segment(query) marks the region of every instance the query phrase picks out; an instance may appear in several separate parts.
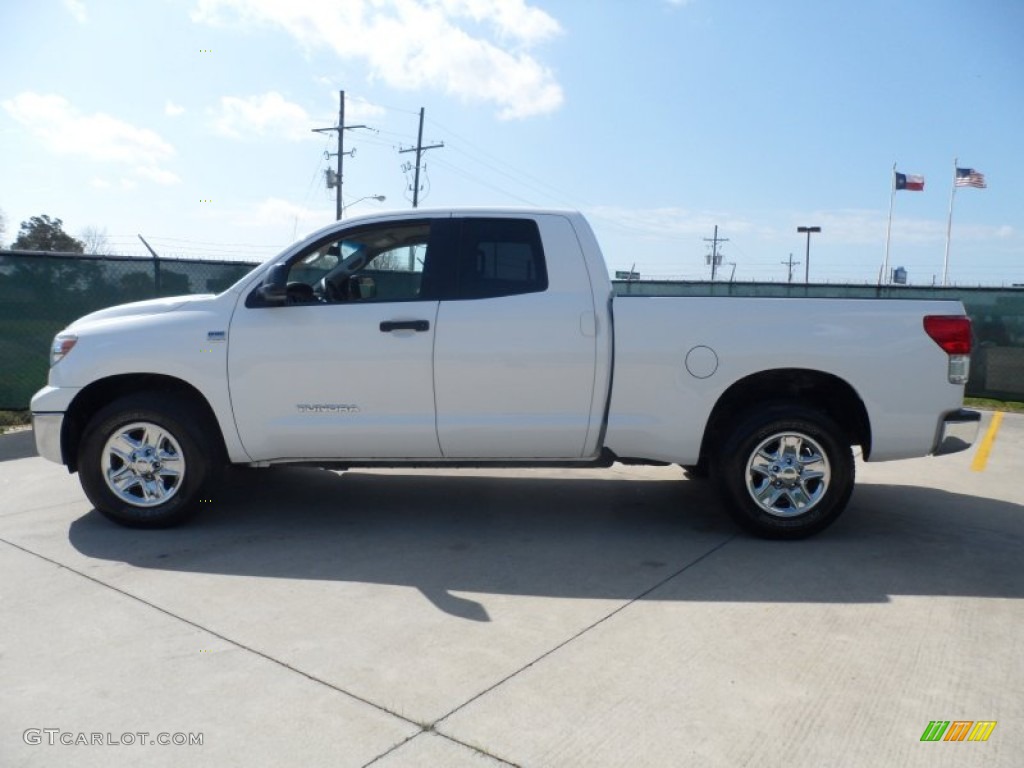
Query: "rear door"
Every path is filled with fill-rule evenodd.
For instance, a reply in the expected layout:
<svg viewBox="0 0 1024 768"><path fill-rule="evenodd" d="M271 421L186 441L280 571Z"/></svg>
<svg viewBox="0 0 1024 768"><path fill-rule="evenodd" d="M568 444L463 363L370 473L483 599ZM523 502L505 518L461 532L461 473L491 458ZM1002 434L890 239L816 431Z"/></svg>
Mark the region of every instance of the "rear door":
<svg viewBox="0 0 1024 768"><path fill-rule="evenodd" d="M457 291L440 302L435 340L434 373L438 439L445 458L580 458L584 453L595 385L596 342L593 298L581 248L569 220L559 215L524 216L464 216L453 221L458 230Z"/></svg>

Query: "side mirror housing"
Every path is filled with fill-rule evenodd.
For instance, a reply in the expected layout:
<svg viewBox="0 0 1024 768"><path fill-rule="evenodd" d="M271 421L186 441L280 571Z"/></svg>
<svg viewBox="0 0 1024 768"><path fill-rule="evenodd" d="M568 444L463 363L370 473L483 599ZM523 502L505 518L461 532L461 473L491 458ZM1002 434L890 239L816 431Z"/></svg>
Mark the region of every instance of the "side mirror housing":
<svg viewBox="0 0 1024 768"><path fill-rule="evenodd" d="M262 298L269 304L285 304L287 296L287 279L289 272L289 266L285 264L275 264L269 270L260 288L259 292Z"/></svg>

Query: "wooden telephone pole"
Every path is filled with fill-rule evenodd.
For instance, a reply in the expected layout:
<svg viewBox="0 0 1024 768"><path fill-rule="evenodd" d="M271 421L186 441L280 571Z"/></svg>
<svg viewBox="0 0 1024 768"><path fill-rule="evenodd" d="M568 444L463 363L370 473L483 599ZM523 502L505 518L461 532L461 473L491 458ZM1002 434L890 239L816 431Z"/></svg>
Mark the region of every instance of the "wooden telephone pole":
<svg viewBox="0 0 1024 768"><path fill-rule="evenodd" d="M415 152L415 168L413 188L413 199L412 204L414 209L418 207L420 184L420 174L422 154L427 150L435 148L443 148L444 142L423 146L423 130L425 109L422 106L419 113L419 123L417 144L415 148L400 149L399 153Z"/></svg>

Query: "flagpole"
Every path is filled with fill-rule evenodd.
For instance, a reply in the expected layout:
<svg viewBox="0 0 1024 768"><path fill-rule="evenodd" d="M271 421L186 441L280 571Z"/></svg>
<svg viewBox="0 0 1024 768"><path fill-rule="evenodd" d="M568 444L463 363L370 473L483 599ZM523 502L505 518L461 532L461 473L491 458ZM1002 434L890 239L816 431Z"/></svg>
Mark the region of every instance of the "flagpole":
<svg viewBox="0 0 1024 768"><path fill-rule="evenodd" d="M942 286L946 287L948 283L948 276L949 256L951 232L951 226L953 213L954 199L955 199L958 158L954 158L954 169L949 207L947 226L945 250L942 282Z"/></svg>
<svg viewBox="0 0 1024 768"><path fill-rule="evenodd" d="M885 253L882 272L879 281L880 286L883 280L888 284L890 243L894 201L896 188L895 184L896 172L896 164L894 162L891 177L891 188L890 203L888 219L886 240Z"/></svg>

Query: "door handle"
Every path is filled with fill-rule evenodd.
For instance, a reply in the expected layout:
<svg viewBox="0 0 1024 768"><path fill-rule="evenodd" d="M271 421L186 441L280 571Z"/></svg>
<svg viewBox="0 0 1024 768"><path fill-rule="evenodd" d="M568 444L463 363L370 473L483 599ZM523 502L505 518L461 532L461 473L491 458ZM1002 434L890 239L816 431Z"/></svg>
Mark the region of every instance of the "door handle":
<svg viewBox="0 0 1024 768"><path fill-rule="evenodd" d="M382 321L380 324L380 331L386 333L398 330L411 330L417 332L424 332L429 331L430 325L428 320L411 320L409 321Z"/></svg>

